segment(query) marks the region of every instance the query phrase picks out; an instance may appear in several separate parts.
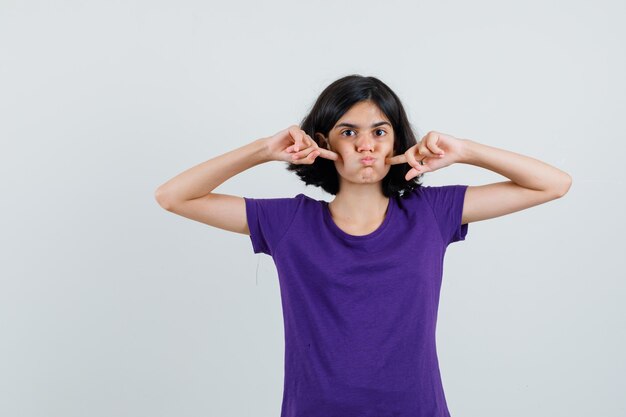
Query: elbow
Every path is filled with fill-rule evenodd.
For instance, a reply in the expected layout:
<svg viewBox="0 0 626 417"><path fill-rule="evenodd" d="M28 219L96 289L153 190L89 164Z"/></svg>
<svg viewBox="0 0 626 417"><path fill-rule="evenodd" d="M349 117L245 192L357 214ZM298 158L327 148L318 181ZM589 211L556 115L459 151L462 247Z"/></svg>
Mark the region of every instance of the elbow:
<svg viewBox="0 0 626 417"><path fill-rule="evenodd" d="M563 178L556 189L556 193L558 199L564 196L568 192L571 187L572 181L572 177L568 174L564 172L563 174Z"/></svg>
<svg viewBox="0 0 626 417"><path fill-rule="evenodd" d="M161 187L160 187L156 189L154 193L154 197L156 201L160 206L166 210L170 211L171 207L171 200L172 199L168 198L167 194L163 188Z"/></svg>

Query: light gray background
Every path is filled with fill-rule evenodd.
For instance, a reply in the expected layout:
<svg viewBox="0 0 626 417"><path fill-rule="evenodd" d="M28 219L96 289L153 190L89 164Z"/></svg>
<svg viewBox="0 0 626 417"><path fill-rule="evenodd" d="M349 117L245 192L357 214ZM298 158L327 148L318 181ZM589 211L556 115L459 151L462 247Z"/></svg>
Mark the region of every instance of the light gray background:
<svg viewBox="0 0 626 417"><path fill-rule="evenodd" d="M339 77L353 73L378 76L399 94L420 137L432 129L538 158L573 175L573 186L564 198L503 217L470 224L467 239L448 247L437 331L438 352L449 409L454 417L624 416L626 412L625 387L624 173L625 57L623 21L626 7L622 1L524 2L474 1L245 2L137 1L46 2L0 1L1 266L0 295L0 416L153 416L279 416L282 395L284 340L279 288L272 257L253 254L249 237L213 228L164 211L153 198L156 187L189 167L299 122L324 87ZM253 197L291 197L301 192L330 202L333 197L303 183L279 161L255 167L217 187L216 192ZM459 164L424 176L424 184L483 184L506 179L476 166Z"/></svg>

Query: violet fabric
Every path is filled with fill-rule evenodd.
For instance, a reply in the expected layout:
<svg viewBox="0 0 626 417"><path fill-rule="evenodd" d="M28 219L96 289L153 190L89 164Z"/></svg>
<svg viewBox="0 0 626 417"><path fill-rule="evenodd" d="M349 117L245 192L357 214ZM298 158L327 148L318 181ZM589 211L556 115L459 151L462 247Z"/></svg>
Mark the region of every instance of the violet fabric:
<svg viewBox="0 0 626 417"><path fill-rule="evenodd" d="M404 198L390 198L384 221L377 230L367 235L357 236L348 234L338 227L331 217L327 202L299 194L292 198L244 199L253 252L271 255L278 272L284 322L285 352L282 417L449 417L437 357L435 333L445 251L450 243L465 239L469 226L461 222L466 185L421 186Z"/></svg>

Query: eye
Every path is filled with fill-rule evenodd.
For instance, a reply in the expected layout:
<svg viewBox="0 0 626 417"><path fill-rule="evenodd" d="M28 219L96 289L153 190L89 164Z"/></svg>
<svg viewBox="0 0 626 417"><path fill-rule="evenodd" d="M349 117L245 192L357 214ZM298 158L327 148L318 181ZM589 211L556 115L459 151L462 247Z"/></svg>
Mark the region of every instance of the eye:
<svg viewBox="0 0 626 417"><path fill-rule="evenodd" d="M345 135L346 132L355 132L353 131L354 130L348 129L341 132L341 134L345 136L354 136L352 135ZM387 132L383 129L377 129L376 132L384 132L381 134L377 136L382 136L387 134Z"/></svg>

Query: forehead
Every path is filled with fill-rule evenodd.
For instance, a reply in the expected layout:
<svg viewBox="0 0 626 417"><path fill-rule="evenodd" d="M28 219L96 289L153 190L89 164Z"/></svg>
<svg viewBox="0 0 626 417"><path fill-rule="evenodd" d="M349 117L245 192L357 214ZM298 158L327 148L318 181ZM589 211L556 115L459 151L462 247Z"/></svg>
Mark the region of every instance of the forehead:
<svg viewBox="0 0 626 417"><path fill-rule="evenodd" d="M355 104L343 115L339 119L335 124L334 128L338 128L343 126L347 126L353 128L364 128L381 126L385 126L391 129L391 124L389 120L377 105L377 104L371 101L363 101Z"/></svg>
<svg viewBox="0 0 626 417"><path fill-rule="evenodd" d="M355 104L342 116L337 121L332 129L338 129L342 127L348 127L354 129L363 129L372 128L380 126L385 126L390 129L392 128L391 123L376 103L369 101L362 101Z"/></svg>
<svg viewBox="0 0 626 417"><path fill-rule="evenodd" d="M387 118L375 102L369 100L356 103L338 120L343 121L346 119L356 119L360 118L365 120L375 118L386 121L390 121Z"/></svg>

